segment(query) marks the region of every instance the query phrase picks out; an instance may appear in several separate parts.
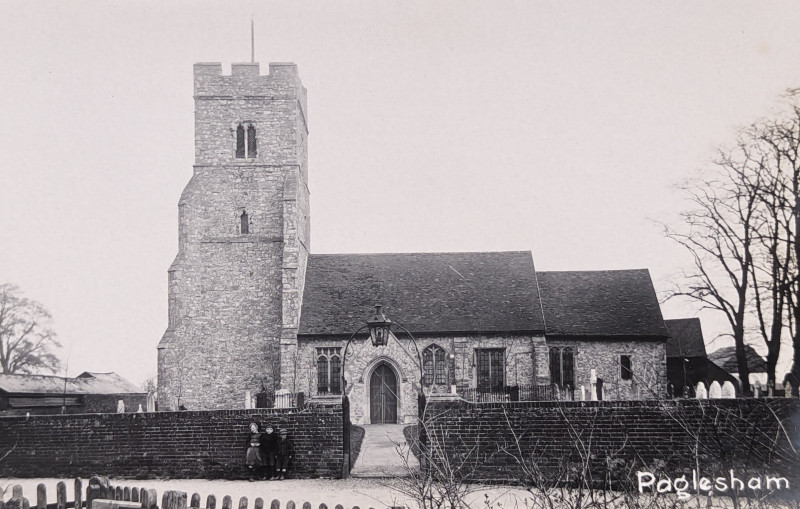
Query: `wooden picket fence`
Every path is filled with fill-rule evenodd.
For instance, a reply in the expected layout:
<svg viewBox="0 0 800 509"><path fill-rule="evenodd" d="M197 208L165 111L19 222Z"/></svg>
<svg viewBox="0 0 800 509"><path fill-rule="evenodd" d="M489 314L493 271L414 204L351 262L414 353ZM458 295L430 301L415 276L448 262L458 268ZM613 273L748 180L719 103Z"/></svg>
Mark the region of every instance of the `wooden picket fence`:
<svg viewBox="0 0 800 509"><path fill-rule="evenodd" d="M159 506L157 490L151 489L132 487L113 486L104 481L105 478L93 477L86 488L84 497L83 481L77 477L74 481L74 500L68 502L66 484L62 481L56 485L56 503L48 503L46 486L42 483L37 485L36 504L32 505L24 496L22 486L16 485L12 486L11 499L5 502L0 499L0 509L78 509L82 508L91 509L93 500L124 502L117 505L126 509L137 507L144 509L187 509L187 493L173 490L164 491ZM188 508L217 509L217 497L212 494L207 497L205 505L201 507L201 496L195 492L188 500ZM276 499L271 501L268 509L313 509L309 502L298 504L290 500L283 505ZM234 509L232 496L226 495L222 498L221 509ZM247 497L240 497L236 509L248 509L249 502ZM322 502L317 509L346 509L341 504L329 505ZM264 500L260 496L254 500L253 509L265 509ZM358 505L350 509L360 509ZM108 508L108 503L102 505Z"/></svg>

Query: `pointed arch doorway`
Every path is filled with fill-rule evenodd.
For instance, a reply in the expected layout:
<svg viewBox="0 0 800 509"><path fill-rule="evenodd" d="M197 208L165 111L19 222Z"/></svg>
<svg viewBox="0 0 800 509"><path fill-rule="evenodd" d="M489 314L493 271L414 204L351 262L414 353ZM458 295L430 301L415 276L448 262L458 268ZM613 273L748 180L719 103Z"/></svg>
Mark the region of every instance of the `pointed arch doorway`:
<svg viewBox="0 0 800 509"><path fill-rule="evenodd" d="M394 371L389 365L382 363L376 367L370 378L370 424L397 424L398 390L397 377Z"/></svg>

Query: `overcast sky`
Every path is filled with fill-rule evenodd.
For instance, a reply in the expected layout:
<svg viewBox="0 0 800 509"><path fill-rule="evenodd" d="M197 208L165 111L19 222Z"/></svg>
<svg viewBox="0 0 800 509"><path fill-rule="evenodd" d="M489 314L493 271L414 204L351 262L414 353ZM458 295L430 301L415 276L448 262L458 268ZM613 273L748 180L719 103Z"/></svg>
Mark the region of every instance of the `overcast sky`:
<svg viewBox="0 0 800 509"><path fill-rule="evenodd" d="M489 1L385 2L327 1L35 2L2 0L0 14L0 282L11 282L51 310L71 377L83 371L115 371L137 383L156 374L156 346L167 324L167 269L177 253L177 201L193 170L192 64L220 60L227 74L231 62L250 61L250 16L255 20L256 62L295 61L308 92L312 253L531 250L538 270L650 269L657 291L667 289L669 278L690 261L651 221L672 221L685 205L674 185L708 163L716 147L732 142L736 129L770 113L784 89L800 85L800 5L796 2L503 2ZM696 316L692 304L666 303L664 317ZM713 318L703 316L707 341L722 331Z"/></svg>

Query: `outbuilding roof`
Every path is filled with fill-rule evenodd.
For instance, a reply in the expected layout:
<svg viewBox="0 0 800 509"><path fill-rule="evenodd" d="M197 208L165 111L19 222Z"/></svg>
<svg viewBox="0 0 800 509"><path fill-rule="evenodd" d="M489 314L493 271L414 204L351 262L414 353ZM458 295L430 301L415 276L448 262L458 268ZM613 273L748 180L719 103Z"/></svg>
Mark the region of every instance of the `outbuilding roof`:
<svg viewBox="0 0 800 509"><path fill-rule="evenodd" d="M700 318L686 318L684 319L673 319L665 320L665 324L670 336L667 342L667 357L706 357L706 351L700 322Z"/></svg>
<svg viewBox="0 0 800 509"><path fill-rule="evenodd" d="M92 373L86 372L75 378L67 378L55 376L23 374L0 374L0 391L12 394L106 394L144 393L144 391L115 373Z"/></svg>
<svg viewBox="0 0 800 509"><path fill-rule="evenodd" d="M544 326L537 290L536 277L531 252L509 252L362 254L335 254L309 255L299 330L300 335L349 335L363 325L376 304L382 304L387 317L400 323L414 333L543 332Z"/></svg>
<svg viewBox="0 0 800 509"><path fill-rule="evenodd" d="M666 338L668 335L649 271L645 269L627 270L538 272L538 278L547 334L556 336L613 337Z"/></svg>
<svg viewBox="0 0 800 509"><path fill-rule="evenodd" d="M709 354L707 357L720 367L730 373L738 373L738 362L736 356L736 346L729 346L720 348ZM746 359L748 367L750 373L767 373L766 359L759 355L753 347L749 345L744 345Z"/></svg>

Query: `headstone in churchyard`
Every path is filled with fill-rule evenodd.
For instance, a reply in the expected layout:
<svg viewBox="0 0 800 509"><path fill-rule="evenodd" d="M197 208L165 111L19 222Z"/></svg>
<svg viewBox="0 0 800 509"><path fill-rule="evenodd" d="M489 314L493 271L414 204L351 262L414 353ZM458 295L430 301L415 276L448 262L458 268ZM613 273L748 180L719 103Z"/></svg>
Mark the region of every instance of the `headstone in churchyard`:
<svg viewBox="0 0 800 509"><path fill-rule="evenodd" d="M287 389L280 389L275 392L275 408L291 408L291 392Z"/></svg>
<svg viewBox="0 0 800 509"><path fill-rule="evenodd" d="M709 399L722 399L722 390L720 385L718 381L713 381L710 386L708 395Z"/></svg>
<svg viewBox="0 0 800 509"><path fill-rule="evenodd" d="M708 399L708 393L705 385L703 381L699 381L697 385L695 390L696 398L699 399Z"/></svg>
<svg viewBox="0 0 800 509"><path fill-rule="evenodd" d="M735 399L736 395L735 387L730 380L725 381L722 387L722 398L727 399Z"/></svg>

